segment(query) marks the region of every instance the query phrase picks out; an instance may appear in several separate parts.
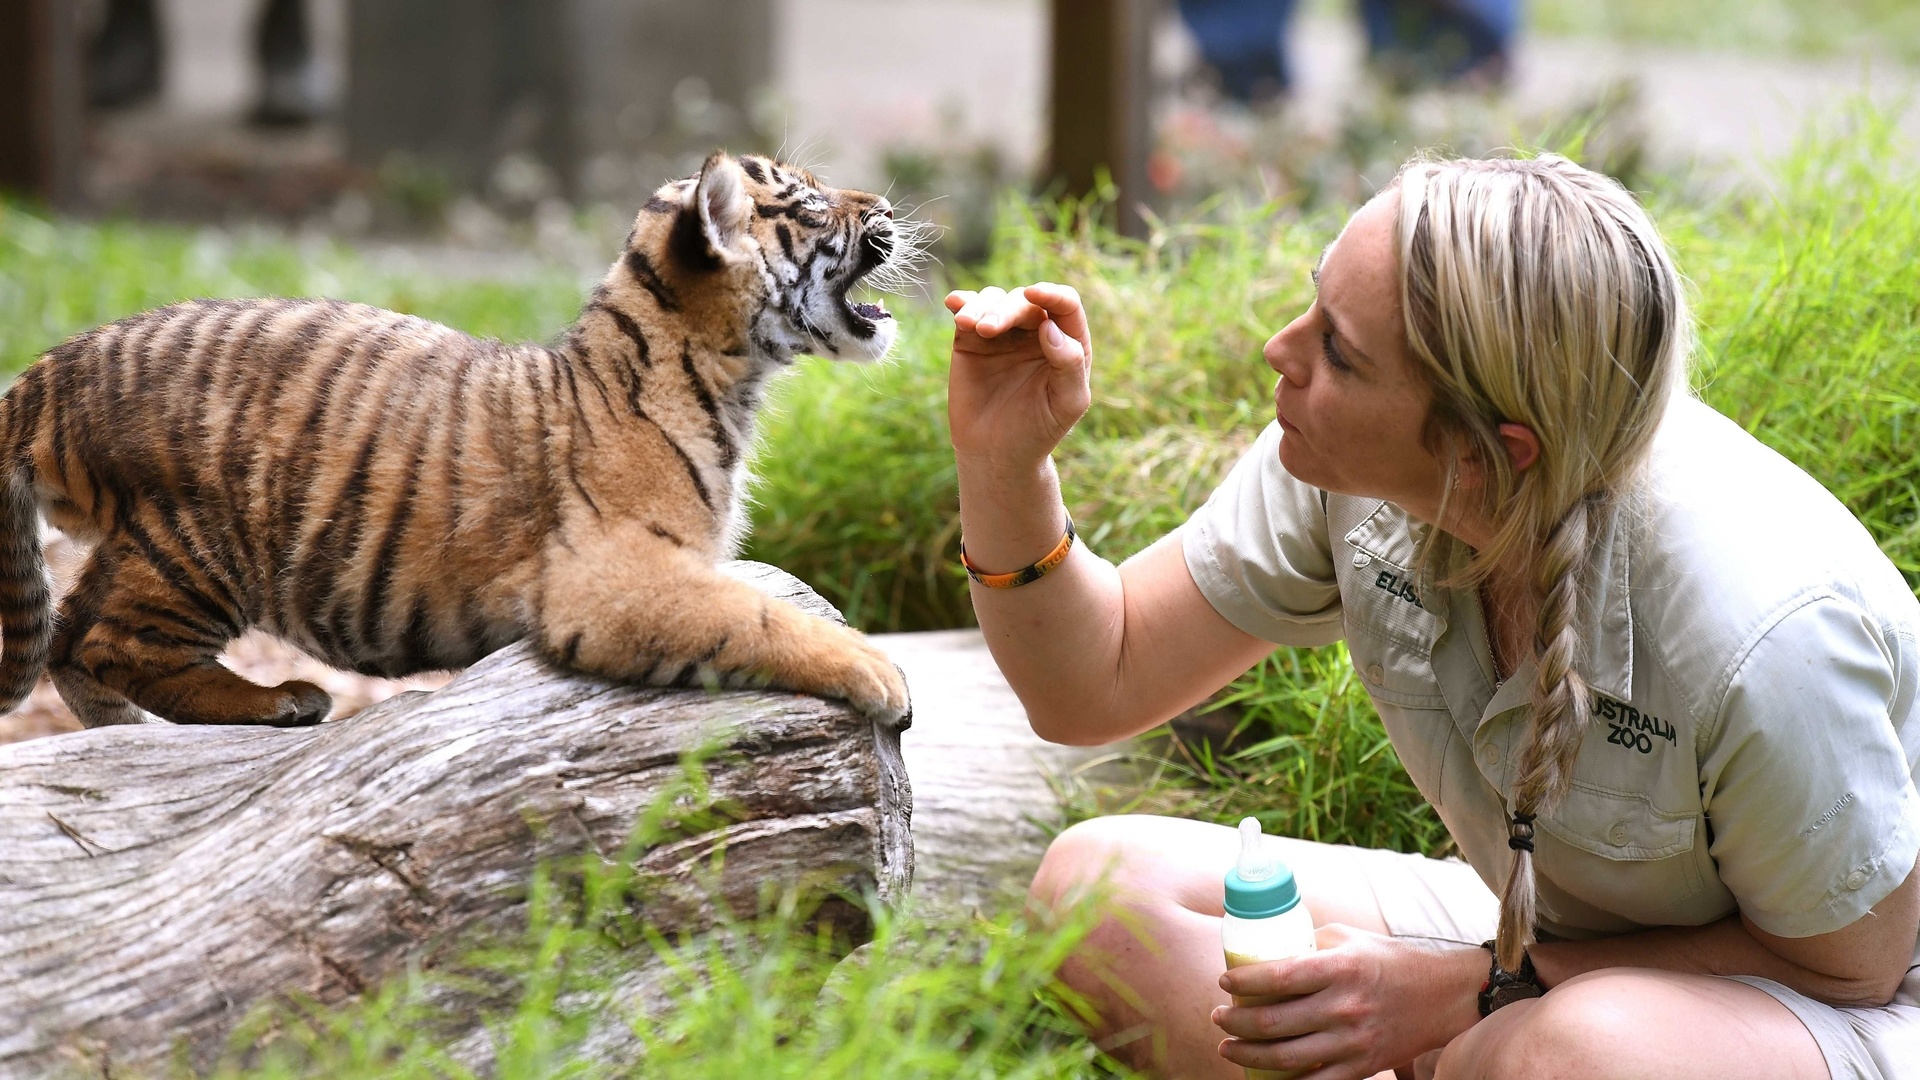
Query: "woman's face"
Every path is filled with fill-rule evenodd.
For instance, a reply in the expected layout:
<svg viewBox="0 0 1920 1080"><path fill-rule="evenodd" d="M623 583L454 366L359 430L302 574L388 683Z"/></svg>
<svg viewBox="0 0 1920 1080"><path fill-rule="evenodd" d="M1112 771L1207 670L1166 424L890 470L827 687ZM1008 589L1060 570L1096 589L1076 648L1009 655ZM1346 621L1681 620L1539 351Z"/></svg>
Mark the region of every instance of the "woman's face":
<svg viewBox="0 0 1920 1080"><path fill-rule="evenodd" d="M1393 235L1398 195L1389 191L1360 209L1325 253L1318 271L1315 304L1267 341L1262 353L1267 362L1281 376L1274 398L1282 433L1279 455L1284 468L1299 480L1335 493L1388 499L1422 520L1433 521L1446 483L1446 462L1421 444L1432 393L1408 353L1399 298Z"/></svg>

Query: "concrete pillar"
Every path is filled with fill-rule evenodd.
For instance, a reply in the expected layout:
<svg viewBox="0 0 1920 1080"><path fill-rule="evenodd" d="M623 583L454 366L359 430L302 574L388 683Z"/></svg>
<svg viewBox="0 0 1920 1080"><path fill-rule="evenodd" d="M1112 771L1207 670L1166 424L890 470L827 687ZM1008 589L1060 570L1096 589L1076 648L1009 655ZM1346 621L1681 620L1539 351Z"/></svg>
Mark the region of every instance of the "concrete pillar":
<svg viewBox="0 0 1920 1080"><path fill-rule="evenodd" d="M416 157L465 187L482 183L495 163L511 153L530 153L565 173L572 160L560 4L541 0L353 0L349 18L349 72L345 116L350 156L367 164L379 164L398 151Z"/></svg>
<svg viewBox="0 0 1920 1080"><path fill-rule="evenodd" d="M772 0L352 0L346 122L351 155L374 164L399 151L415 155L466 186L481 183L498 160L516 152L533 154L553 169L570 191L601 197L629 197L681 172L716 145L746 149L755 102L772 80Z"/></svg>
<svg viewBox="0 0 1920 1080"><path fill-rule="evenodd" d="M570 66L575 103L574 132L586 194L605 197L636 189L649 190L668 177L689 174L710 150L723 146L739 151L761 148L754 118L774 79L773 0L567 0L572 12Z"/></svg>

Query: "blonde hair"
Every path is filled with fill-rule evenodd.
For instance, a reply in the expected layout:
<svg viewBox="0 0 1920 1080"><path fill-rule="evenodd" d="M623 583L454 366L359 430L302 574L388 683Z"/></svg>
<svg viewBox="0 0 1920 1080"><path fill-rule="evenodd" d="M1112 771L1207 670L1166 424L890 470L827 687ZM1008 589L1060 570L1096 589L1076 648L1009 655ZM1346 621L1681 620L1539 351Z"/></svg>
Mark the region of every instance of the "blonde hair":
<svg viewBox="0 0 1920 1080"><path fill-rule="evenodd" d="M1591 549L1635 480L1672 393L1684 387L1693 334L1681 277L1649 216L1619 183L1550 154L1532 159L1414 161L1393 182L1400 198L1395 236L1407 343L1435 392L1425 434L1429 445L1453 462L1446 499L1475 499L1474 509L1496 527L1491 540L1470 553L1439 529L1432 530L1426 565L1451 568L1448 585L1478 585L1495 571L1524 574L1537 614L1531 706L1511 797L1510 842L1514 858L1505 887L1496 953L1503 968L1517 971L1534 934L1536 895L1532 855L1533 819L1563 797L1590 718L1591 696L1581 670ZM1539 456L1529 468L1516 471L1497 430L1508 422L1526 425L1539 438ZM1456 506L1442 505L1442 523Z"/></svg>

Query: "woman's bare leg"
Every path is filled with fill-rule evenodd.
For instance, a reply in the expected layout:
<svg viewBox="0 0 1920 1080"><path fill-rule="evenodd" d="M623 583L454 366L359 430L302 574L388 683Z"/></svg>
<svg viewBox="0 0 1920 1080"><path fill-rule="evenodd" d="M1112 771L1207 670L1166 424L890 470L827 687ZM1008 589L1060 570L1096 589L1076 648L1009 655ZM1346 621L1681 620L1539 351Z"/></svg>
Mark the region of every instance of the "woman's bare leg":
<svg viewBox="0 0 1920 1080"><path fill-rule="evenodd" d="M1105 887L1110 912L1060 973L1063 981L1094 1004L1102 1021L1093 1035L1118 1059L1151 1075L1209 1080L1243 1080L1243 1071L1216 1054L1223 1035L1209 1020L1211 1009L1228 1001L1217 985L1225 966L1220 947L1221 879L1238 852L1238 836L1229 827L1169 818L1122 815L1085 822L1064 832L1048 850L1029 894L1042 909L1061 909ZM1787 1008L1763 992L1731 980L1617 968L1569 979L1538 1001L1511 1004L1457 1038L1441 1054L1423 1059L1421 1075L1452 1080L1829 1080L1824 1058L1809 1032ZM1389 932L1354 848L1277 838L1316 925L1339 923L1379 933Z"/></svg>
<svg viewBox="0 0 1920 1080"><path fill-rule="evenodd" d="M1640 969L1608 969L1570 978L1539 999L1507 1005L1454 1040L1439 1057L1434 1080L1797 1080L1829 1080L1829 1071L1818 1045L1802 1022L1775 998L1748 985L1726 979Z"/></svg>
<svg viewBox="0 0 1920 1080"><path fill-rule="evenodd" d="M1103 1022L1094 1037L1118 1059L1153 1075L1244 1080L1244 1071L1216 1054L1224 1035L1209 1019L1213 1007L1230 1003L1217 984L1225 969L1220 940L1222 880L1238 854L1238 834L1226 826L1171 818L1131 815L1094 819L1065 830L1049 847L1029 894L1042 909L1061 909L1103 884L1110 892L1112 914L1099 924L1076 957L1061 969L1062 980L1094 1003ZM1316 926L1335 922L1380 933L1388 932L1364 876L1344 867L1353 849L1275 837L1277 852L1294 874Z"/></svg>

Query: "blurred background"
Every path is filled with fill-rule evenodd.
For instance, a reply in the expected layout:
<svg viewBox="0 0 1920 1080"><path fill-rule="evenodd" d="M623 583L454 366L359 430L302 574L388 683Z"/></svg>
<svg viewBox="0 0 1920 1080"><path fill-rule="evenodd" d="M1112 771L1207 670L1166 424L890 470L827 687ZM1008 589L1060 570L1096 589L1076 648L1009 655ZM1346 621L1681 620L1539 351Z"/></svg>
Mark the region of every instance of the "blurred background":
<svg viewBox="0 0 1920 1080"><path fill-rule="evenodd" d="M0 0L0 182L72 213L275 226L351 239L397 239L592 264L603 258L634 208L661 181L689 173L713 146L775 153L812 165L831 183L886 191L947 227L943 255L983 255L1001 191L1085 191L1110 177L1122 225L1138 234L1140 209L1162 216L1232 190L1265 199L1350 203L1379 183L1413 148L1440 145L1471 154L1506 145L1578 142L1587 159L1633 182L1648 169L1710 186L1756 175L1816 118L1863 94L1891 109L1913 94L1920 55L1920 3L1887 0Z"/></svg>
<svg viewBox="0 0 1920 1080"><path fill-rule="evenodd" d="M1310 269L1347 214L1418 150L1553 149L1619 177L1648 205L1690 283L1699 328L1694 389L1835 492L1920 592L1920 108L1920 0L0 0L0 381L76 331L187 297L328 296L380 305L502 340L552 340L565 331L655 186L693 171L713 147L770 152L943 226L922 296L890 301L901 335L886 364L804 360L768 396L752 461L752 534L742 555L795 573L868 632L962 630L972 623L945 409L951 321L935 300L948 287L1058 280L1080 287L1098 344L1093 406L1056 452L1065 498L1084 544L1116 563L1185 521L1272 418L1273 377L1260 344L1311 302ZM947 871L983 897L1006 885L1017 912L1042 830L1120 809L1261 822L1269 833L1443 855L1447 831L1403 771L1343 646L1278 650L1175 728L1089 759L1038 755L978 636L958 633L934 693L979 694L944 714L968 721L962 740L925 708L907 746L924 837L944 774L956 807L978 808L977 775L1034 778L1038 799L992 807L993 820L1033 824L1021 840L987 844L998 878L961 859ZM703 952L649 1050L646 1075L1114 1078L1047 989L1065 939L968 918L964 923L901 924L850 988L827 995L794 950L814 931L741 938L737 973ZM538 923L518 969L490 953L483 985L509 988L481 1016L438 1022L436 991L369 994L364 1012L275 1018L260 1041L306 1065L220 1076L464 1076L458 1031L502 1032L499 1076L605 1075L591 1037L627 960L605 952L634 915L616 890L617 914ZM303 677L323 684L342 713L445 675L392 683L332 672L257 634L233 643L224 660L257 682ZM25 707L0 718L0 744L77 728L45 681ZM55 538L48 559L62 585L80 553Z"/></svg>
<svg viewBox="0 0 1920 1080"><path fill-rule="evenodd" d="M971 625L944 405L950 322L934 300L950 286L1068 280L1086 294L1101 352L1094 407L1055 456L1086 543L1116 562L1185 520L1270 417L1272 383L1259 344L1310 302L1309 269L1343 218L1418 150L1554 149L1617 176L1647 200L1697 292L1699 392L1836 491L1920 589L1920 319L1912 260L1920 245L1920 6L1910 0L0 0L0 378L12 375L71 333L189 296L323 295L390 307L507 340L552 340L566 329L655 186L693 171L713 147L774 153L834 183L884 192L911 215L942 225L921 295L895 304L902 332L889 364L860 367L809 360L776 390L761 423L748 556L795 572L867 631L943 630ZM1334 831L1357 841L1423 850L1440 836L1371 726L1328 727L1328 715L1372 716L1338 653L1280 656L1221 698L1311 751L1211 789L1287 793L1286 768L1376 784ZM315 668L255 640L227 659L260 679L319 678L347 709L398 688ZM24 711L0 720L0 741L72 726L47 685ZM1300 814L1340 814L1308 799Z"/></svg>

